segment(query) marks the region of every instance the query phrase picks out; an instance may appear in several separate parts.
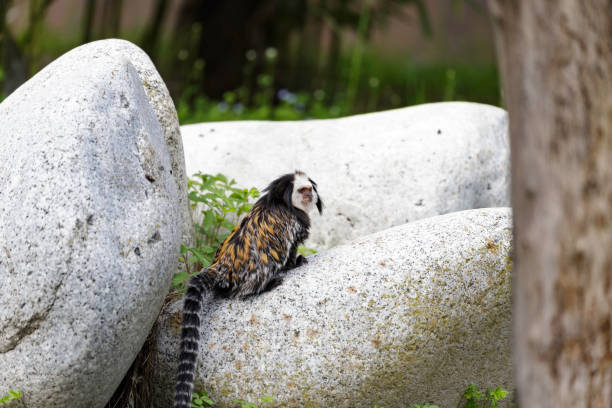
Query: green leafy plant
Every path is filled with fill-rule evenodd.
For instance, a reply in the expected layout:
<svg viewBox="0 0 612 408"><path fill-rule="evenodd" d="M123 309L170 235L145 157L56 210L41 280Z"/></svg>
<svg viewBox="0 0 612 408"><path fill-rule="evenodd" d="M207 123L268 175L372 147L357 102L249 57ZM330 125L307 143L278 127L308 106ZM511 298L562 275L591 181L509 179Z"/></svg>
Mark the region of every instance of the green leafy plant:
<svg viewBox="0 0 612 408"><path fill-rule="evenodd" d="M22 394L20 390L10 390L8 394L0 398L0 404L4 404L14 400L17 400L21 398Z"/></svg>
<svg viewBox="0 0 612 408"><path fill-rule="evenodd" d="M205 390L202 390L199 394L195 392L193 393L192 398L192 407L195 408L202 408L213 407L214 405L214 401L210 398Z"/></svg>
<svg viewBox="0 0 612 408"><path fill-rule="evenodd" d="M499 408L499 402L506 398L508 394L508 392L500 386L494 389L489 387L486 392L479 390L479 388L472 383L470 383L462 395L466 400L464 408L480 408L484 407L489 408Z"/></svg>
<svg viewBox="0 0 612 408"><path fill-rule="evenodd" d="M253 205L249 200L259 197L259 191L254 187L249 189L237 187L235 180L229 180L222 174L213 175L198 173L188 180L189 200L195 216L200 220L195 226L195 247L189 247L181 244L179 261L185 265L185 272L177 273L174 277L172 286L176 289L183 289L186 279L190 276L198 272L201 268L209 266L213 259L217 248L235 227L235 223L240 217L251 209Z"/></svg>
<svg viewBox="0 0 612 408"><path fill-rule="evenodd" d="M497 408L499 405L499 401L501 401L507 397L508 393L509 392L499 386L495 389L489 388L487 390L487 398L489 401L489 408Z"/></svg>
<svg viewBox="0 0 612 408"><path fill-rule="evenodd" d="M478 387L477 387L471 382L466 389L463 394L467 401L466 400L465 408L478 408L478 402L482 400L483 396Z"/></svg>
<svg viewBox="0 0 612 408"><path fill-rule="evenodd" d="M486 392L480 390L477 386L472 383L471 382L462 394L462 399L458 405L458 408L499 408L499 402L505 399L509 392L505 390L500 386L494 389L489 387ZM409 407L412 408L438 408L438 405L422 404L414 404Z"/></svg>

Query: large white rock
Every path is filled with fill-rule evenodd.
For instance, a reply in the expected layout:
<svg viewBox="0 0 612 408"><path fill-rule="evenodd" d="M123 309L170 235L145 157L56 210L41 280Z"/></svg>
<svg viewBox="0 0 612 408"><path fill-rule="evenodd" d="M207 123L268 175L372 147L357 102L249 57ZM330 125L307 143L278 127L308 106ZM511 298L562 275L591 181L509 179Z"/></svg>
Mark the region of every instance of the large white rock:
<svg viewBox="0 0 612 408"><path fill-rule="evenodd" d="M278 175L298 169L306 171L318 184L326 206L323 222L316 222L307 246L324 249L385 228L427 217L461 210L484 207L509 206L509 152L506 111L495 107L473 103L453 102L430 104L339 119L290 122L232 122L210 123L182 126L187 175L199 172L215 174L219 172L233 178L242 186L263 188Z"/></svg>
<svg viewBox="0 0 612 408"><path fill-rule="evenodd" d="M112 40L89 44L71 51L49 65L6 99L0 106L0 294L0 396L12 389L20 389L27 407L102 407L113 393L144 341L158 313L176 268L184 214L181 193L184 175L175 112L163 82L144 53L128 42Z"/></svg>
<svg viewBox="0 0 612 408"><path fill-rule="evenodd" d="M282 285L267 293L245 300L216 300L204 307L200 357L197 365L196 390L206 389L220 407L233 407L231 401L238 398L257 402L261 396L274 396L282 407L372 408L375 404L387 408L405 408L415 403L433 402L444 408L455 408L470 381L482 387L500 385L512 390L511 347L511 212L506 207L465 211L421 220L377 233L311 257L307 265L289 272ZM160 353L157 368L155 407L171 407L178 355L181 301L177 301L164 311L158 346Z"/></svg>

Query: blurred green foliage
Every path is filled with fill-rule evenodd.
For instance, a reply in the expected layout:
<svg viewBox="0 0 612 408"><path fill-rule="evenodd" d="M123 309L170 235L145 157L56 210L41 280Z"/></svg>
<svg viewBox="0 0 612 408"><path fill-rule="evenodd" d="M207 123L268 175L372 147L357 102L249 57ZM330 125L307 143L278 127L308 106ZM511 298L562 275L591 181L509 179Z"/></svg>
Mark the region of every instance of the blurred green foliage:
<svg viewBox="0 0 612 408"><path fill-rule="evenodd" d="M140 45L151 57L170 89L182 124L206 121L257 119L288 120L331 118L430 102L460 100L499 105L501 101L497 68L492 62L418 61L404 55L391 57L376 50L371 37L376 29L382 30L392 18L398 18L407 10L414 10L424 38L431 38L434 28L427 3L423 0L287 0L279 3L272 0L227 0L223 2L202 2L198 0L146 0L152 7L152 13L144 27L119 26L127 3L121 0L87 0L79 10L80 26L70 35L47 26L45 16L53 5L65 0L0 0L0 100L49 62L65 52L83 43L100 38L120 37ZM26 23L19 31L6 23L9 9L18 6L28 13ZM469 7L483 14L481 0L454 0L447 5L456 11ZM173 30L163 29L172 8L177 17Z"/></svg>
<svg viewBox="0 0 612 408"><path fill-rule="evenodd" d="M323 88L293 92L285 88L275 91L270 80L263 75L253 88L247 90L247 84L235 90L225 92L220 100L215 100L197 92L197 86L187 87L184 93L175 101L180 123L185 124L209 121L248 120L289 120L334 118L357 113L389 109L431 102L460 100L499 105L500 97L497 68L493 65L421 64L415 62L396 60L391 61L370 54L366 56L366 69L359 83L355 102L350 106L350 101L342 91L332 95ZM248 95L254 95L254 103L248 103ZM270 95L275 95L274 101Z"/></svg>

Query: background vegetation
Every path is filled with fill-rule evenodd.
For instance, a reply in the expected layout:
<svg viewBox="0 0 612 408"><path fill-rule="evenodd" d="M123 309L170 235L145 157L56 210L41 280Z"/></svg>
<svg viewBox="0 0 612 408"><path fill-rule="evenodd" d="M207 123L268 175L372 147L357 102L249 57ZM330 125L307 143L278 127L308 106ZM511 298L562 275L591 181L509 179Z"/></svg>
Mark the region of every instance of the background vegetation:
<svg viewBox="0 0 612 408"><path fill-rule="evenodd" d="M464 100L499 105L500 101L498 77L483 0L226 0L222 2L185 0L0 0L0 98L4 97L55 58L78 45L97 39L113 37L125 38L141 46L151 57L168 85L178 110L181 123L215 120L263 119L278 120L333 117L445 100Z"/></svg>

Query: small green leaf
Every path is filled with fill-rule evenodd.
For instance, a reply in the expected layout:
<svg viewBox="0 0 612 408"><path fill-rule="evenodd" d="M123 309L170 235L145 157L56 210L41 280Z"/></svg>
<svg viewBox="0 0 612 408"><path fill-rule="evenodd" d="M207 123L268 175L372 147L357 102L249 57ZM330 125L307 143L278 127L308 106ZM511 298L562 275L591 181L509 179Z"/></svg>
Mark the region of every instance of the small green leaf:
<svg viewBox="0 0 612 408"><path fill-rule="evenodd" d="M208 260L205 254L201 252L198 248L190 248L190 252L196 257L199 262L203 264L208 261Z"/></svg>
<svg viewBox="0 0 612 408"><path fill-rule="evenodd" d="M192 407L197 408L211 407L214 405L214 401L208 396L205 390L202 390L200 394L194 392L192 398Z"/></svg>
<svg viewBox="0 0 612 408"><path fill-rule="evenodd" d="M502 400L506 398L508 394L508 391L504 389L500 386L499 386L491 393L492 397L493 397L498 401Z"/></svg>
<svg viewBox="0 0 612 408"><path fill-rule="evenodd" d="M300 254L306 257L313 254L315 254L318 252L314 249L308 248L301 246L299 246L297 252Z"/></svg>
<svg viewBox="0 0 612 408"><path fill-rule="evenodd" d="M0 398L0 403L6 403L15 400L20 399L22 395L21 390L10 390L8 394Z"/></svg>
<svg viewBox="0 0 612 408"><path fill-rule="evenodd" d="M173 287L181 285L185 280L188 276L189 275L185 272L180 272L176 274L175 274L172 281L172 285Z"/></svg>
<svg viewBox="0 0 612 408"><path fill-rule="evenodd" d="M470 383L464 392L464 396L468 401L471 400L480 401L483 397L484 396L480 393L478 388L472 383Z"/></svg>
<svg viewBox="0 0 612 408"><path fill-rule="evenodd" d="M240 208L240 209L243 213L247 213L248 212L252 209L253 205L254 204L248 203L244 203Z"/></svg>
<svg viewBox="0 0 612 408"><path fill-rule="evenodd" d="M202 220L202 224L201 224L203 228L208 228L212 226L214 224L215 220L215 214L213 210L208 210L204 212L204 219Z"/></svg>
<svg viewBox="0 0 612 408"><path fill-rule="evenodd" d="M240 404L240 407L243 408L259 408L258 406L252 403L242 400L234 400L234 402Z"/></svg>
<svg viewBox="0 0 612 408"><path fill-rule="evenodd" d="M192 191L188 195L189 200L196 202L203 202L207 201L207 198L197 193Z"/></svg>
<svg viewBox="0 0 612 408"><path fill-rule="evenodd" d="M229 221L224 219L222 222L222 226L228 230L231 231L235 228L235 225Z"/></svg>
<svg viewBox="0 0 612 408"><path fill-rule="evenodd" d="M230 206L225 207L223 210L224 214L226 214L236 212L236 207L230 205Z"/></svg>
<svg viewBox="0 0 612 408"><path fill-rule="evenodd" d="M266 396L261 398L261 402L264 403L271 402L271 403L275 402L275 399L271 396Z"/></svg>
<svg viewBox="0 0 612 408"><path fill-rule="evenodd" d="M213 254L217 251L213 248L208 246L202 246L199 248L201 252L207 255Z"/></svg>

